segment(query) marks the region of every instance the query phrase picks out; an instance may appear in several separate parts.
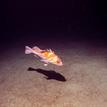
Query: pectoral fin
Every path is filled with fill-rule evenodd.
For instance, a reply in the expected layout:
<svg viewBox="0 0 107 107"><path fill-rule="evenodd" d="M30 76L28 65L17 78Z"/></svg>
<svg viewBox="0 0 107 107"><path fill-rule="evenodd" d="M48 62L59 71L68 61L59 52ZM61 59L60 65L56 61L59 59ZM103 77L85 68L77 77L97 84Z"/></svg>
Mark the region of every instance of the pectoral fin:
<svg viewBox="0 0 107 107"><path fill-rule="evenodd" d="M40 60L43 62L45 62L44 66L47 66L48 65L48 61L43 59Z"/></svg>
<svg viewBox="0 0 107 107"><path fill-rule="evenodd" d="M48 61L44 59L41 59L42 62L48 63Z"/></svg>

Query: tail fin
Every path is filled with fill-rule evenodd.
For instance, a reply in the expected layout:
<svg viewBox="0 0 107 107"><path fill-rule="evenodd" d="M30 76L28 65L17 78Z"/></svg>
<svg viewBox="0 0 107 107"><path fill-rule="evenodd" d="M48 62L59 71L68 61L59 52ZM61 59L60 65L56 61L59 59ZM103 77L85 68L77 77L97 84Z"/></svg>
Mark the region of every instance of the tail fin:
<svg viewBox="0 0 107 107"><path fill-rule="evenodd" d="M28 54L33 53L31 48L27 46L25 46L25 54Z"/></svg>

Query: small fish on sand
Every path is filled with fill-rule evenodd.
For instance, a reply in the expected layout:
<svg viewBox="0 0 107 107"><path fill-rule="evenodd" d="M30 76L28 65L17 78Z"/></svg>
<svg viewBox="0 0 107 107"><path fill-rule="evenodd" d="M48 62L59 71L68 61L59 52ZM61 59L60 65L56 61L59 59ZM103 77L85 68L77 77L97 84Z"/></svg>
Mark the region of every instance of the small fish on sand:
<svg viewBox="0 0 107 107"><path fill-rule="evenodd" d="M30 46L25 46L25 54L32 54L30 53L34 54L35 57L39 57L40 59L40 61L44 62L44 66L47 66L49 63L54 64L58 66L63 66L63 64L61 58L57 57L59 56L55 54L51 49L43 50L36 46L32 48L28 47Z"/></svg>

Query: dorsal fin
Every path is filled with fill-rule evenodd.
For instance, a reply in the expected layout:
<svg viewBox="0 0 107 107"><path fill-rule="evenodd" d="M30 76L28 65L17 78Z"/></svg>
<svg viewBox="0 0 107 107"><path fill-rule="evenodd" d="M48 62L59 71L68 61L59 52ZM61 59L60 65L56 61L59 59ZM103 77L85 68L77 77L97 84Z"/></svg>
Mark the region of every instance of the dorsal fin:
<svg viewBox="0 0 107 107"><path fill-rule="evenodd" d="M47 49L47 51L52 53L54 52L50 49Z"/></svg>
<svg viewBox="0 0 107 107"><path fill-rule="evenodd" d="M51 50L47 49L48 52L51 52L49 51Z"/></svg>
<svg viewBox="0 0 107 107"><path fill-rule="evenodd" d="M51 51L53 50L49 49L50 52L53 52Z"/></svg>

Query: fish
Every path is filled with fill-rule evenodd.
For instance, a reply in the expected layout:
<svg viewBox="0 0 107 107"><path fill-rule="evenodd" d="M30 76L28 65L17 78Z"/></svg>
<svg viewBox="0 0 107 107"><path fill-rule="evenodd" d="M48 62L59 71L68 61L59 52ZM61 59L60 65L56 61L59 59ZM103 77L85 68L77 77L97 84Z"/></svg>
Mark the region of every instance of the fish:
<svg viewBox="0 0 107 107"><path fill-rule="evenodd" d="M25 46L25 54L34 54L35 57L39 57L40 61L44 62L44 66L48 66L48 64L51 64L49 63L59 66L63 66L63 63L61 59L58 55L54 54L56 53L50 49L43 50L36 46L35 46L32 48L28 46Z"/></svg>

